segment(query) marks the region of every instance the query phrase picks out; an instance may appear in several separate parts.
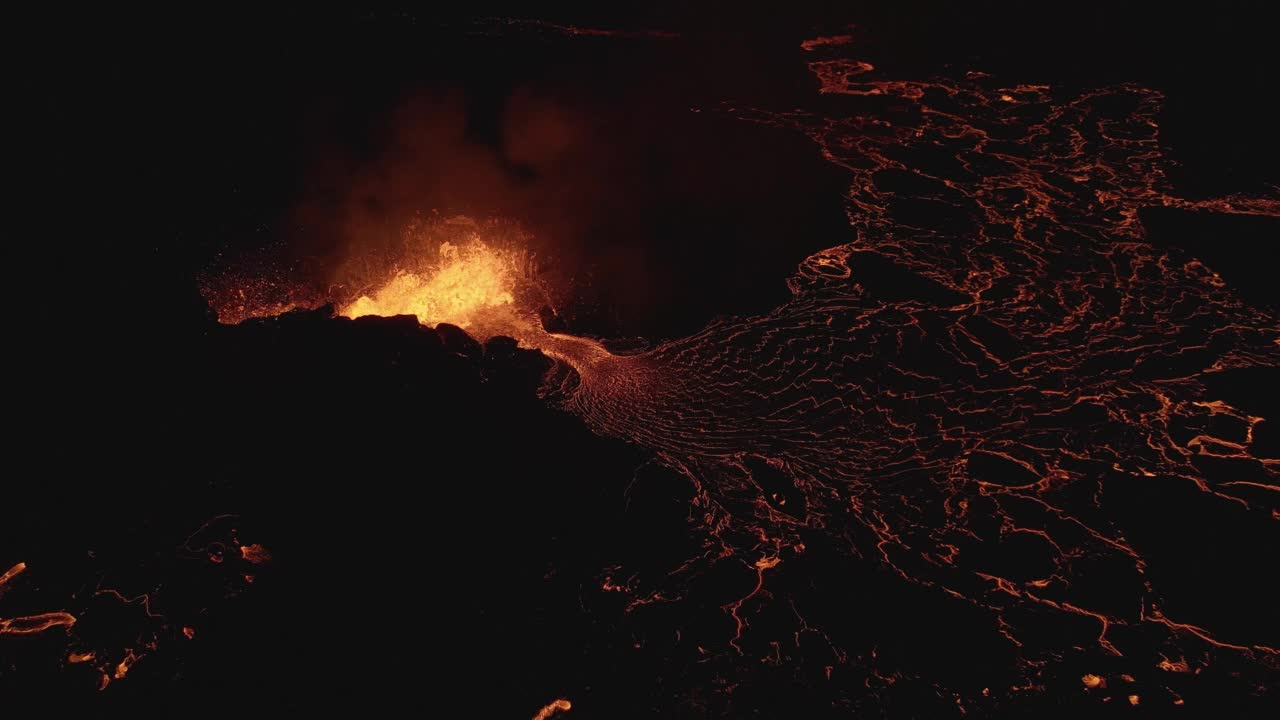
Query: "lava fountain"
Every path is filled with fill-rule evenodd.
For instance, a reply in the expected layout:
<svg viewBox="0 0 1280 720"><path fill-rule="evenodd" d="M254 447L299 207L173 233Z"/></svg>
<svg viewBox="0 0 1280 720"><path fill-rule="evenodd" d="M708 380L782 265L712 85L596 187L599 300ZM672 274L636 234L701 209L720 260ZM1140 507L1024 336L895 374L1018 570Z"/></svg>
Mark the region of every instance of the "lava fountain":
<svg viewBox="0 0 1280 720"><path fill-rule="evenodd" d="M503 310L510 310L515 301L516 267L512 254L489 247L476 237L470 244L461 246L445 241L438 246L439 263L428 272L398 271L371 295L362 295L341 309L340 314L353 318L368 315L414 315L424 324L450 323L463 327L471 327Z"/></svg>
<svg viewBox="0 0 1280 720"><path fill-rule="evenodd" d="M237 324L247 319L276 317L287 310L332 304L342 317L413 315L426 326L454 324L481 341L497 336L507 336L562 363L568 371L549 374L548 383L567 382L575 389L563 395L574 398L582 387L592 388L611 397L651 394L636 383L648 379L639 356L616 357L593 339L546 331L538 314L544 308L555 309L557 289L549 287L529 246L529 238L514 221L499 219L475 220L468 217L416 216L391 243L379 237L363 237L345 263L332 271L330 281L322 289L280 271L274 274L260 266L248 273L222 272L205 277L201 290L223 324Z"/></svg>
<svg viewBox="0 0 1280 720"><path fill-rule="evenodd" d="M248 262L254 269L246 272L224 269L212 272L202 280L202 293L223 324L236 324L250 318L274 317L289 310L333 304L344 317L412 315L425 325L454 324L483 340L496 335L527 336L537 321L537 308L554 304L539 279L525 236L514 223L500 220L477 221L464 216L415 218L389 243L386 238L363 238L357 245L357 251L323 280L302 278L287 270L272 269L289 266L282 260Z"/></svg>

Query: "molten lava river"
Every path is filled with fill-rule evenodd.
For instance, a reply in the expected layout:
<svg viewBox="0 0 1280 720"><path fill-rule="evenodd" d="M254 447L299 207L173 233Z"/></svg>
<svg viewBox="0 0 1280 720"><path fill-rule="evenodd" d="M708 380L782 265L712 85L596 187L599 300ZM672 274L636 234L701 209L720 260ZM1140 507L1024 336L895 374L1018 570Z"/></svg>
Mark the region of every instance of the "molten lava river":
<svg viewBox="0 0 1280 720"><path fill-rule="evenodd" d="M1215 394L1215 378L1280 364L1278 319L1245 303L1210 266L1150 242L1139 209L1161 207L1204 213L1280 216L1280 199L1238 196L1195 200L1177 196L1167 180L1156 119L1163 97L1155 91L1125 84L1073 95L1045 86L1006 87L982 73L951 80L887 81L866 63L845 57L842 39L806 42L810 68L827 96L891 100L896 110L843 115L724 108L719 112L810 138L825 159L848 172L848 238L805 259L786 280L792 298L766 315L720 318L696 334L632 354L614 354L594 340L546 331L520 296L518 261L477 241L442 244L431 272L396 274L377 289L336 303L346 316L414 314L424 323L451 322L481 337L508 335L556 360L543 394L581 418L595 433L641 446L693 487L688 519L697 549L672 573L652 577L620 567L602 569L600 587L626 597L624 615L685 602L699 578L729 567L752 576L744 591L709 610L723 620L722 645L697 649L723 682L707 692L729 693L761 666L787 666L831 683L830 707L856 714L901 686L936 696L939 715L989 712L1000 704L1051 690L1089 694L1117 709L1190 706L1201 683L1221 682L1243 693L1265 693L1280 664L1280 636L1262 625L1220 616L1184 599L1177 567L1151 565L1143 549L1151 533L1180 532L1187 547L1201 543L1194 518L1148 522L1131 534L1129 518L1163 512L1149 503L1158 494L1190 495L1207 516L1254 529L1274 540L1280 523L1280 460L1254 446L1263 419ZM1013 674L958 667L933 674L827 629L848 622L784 587L836 592L810 574L816 554L878 569L877 582L918 589L920 621L944 643L984 643L972 653L1012 658ZM915 275L920 288L886 299L856 280L858 263L889 261ZM0 620L0 633L28 632L72 617ZM543 712L573 716L568 700Z"/></svg>

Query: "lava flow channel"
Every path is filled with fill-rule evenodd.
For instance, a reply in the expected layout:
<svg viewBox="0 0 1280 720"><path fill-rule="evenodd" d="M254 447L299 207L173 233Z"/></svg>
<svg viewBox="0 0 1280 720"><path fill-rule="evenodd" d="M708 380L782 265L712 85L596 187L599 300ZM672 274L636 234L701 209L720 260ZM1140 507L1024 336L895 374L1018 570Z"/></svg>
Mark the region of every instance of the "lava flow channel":
<svg viewBox="0 0 1280 720"><path fill-rule="evenodd" d="M717 321L698 334L637 355L613 356L589 341L532 331L520 339L570 364L580 380L566 391L566 405L600 433L644 444L691 482L705 551L668 576L636 579L629 609L686 595L692 579L728 562L756 574L750 593L721 607L731 624L718 652L772 663L784 645L801 656L801 632L815 629L793 598L794 634L752 630L754 618L768 615L770 572L805 550L805 538L821 532L851 557L872 557L895 576L978 613L1017 658L1021 680L996 694L1039 689L1064 657L1118 663L1153 686L1172 670L1201 673L1224 653L1269 672L1280 666L1277 637L1214 631L1213 620L1168 617L1162 608L1178 601L1151 578L1143 552L1125 536L1102 497L1116 482L1192 489L1215 508L1276 532L1280 462L1253 452L1254 429L1263 420L1210 395L1204 382L1216 372L1279 365L1277 318L1247 305L1205 264L1149 244L1137 210L1156 205L1218 213L1280 215L1280 200L1245 197L1192 201L1175 196L1166 179L1156 120L1161 94L1131 85L1063 97L1046 86L997 87L980 74L961 81L877 81L868 63L835 57L810 64L825 94L889 97L912 106L911 120L732 110L747 120L808 135L828 160L850 171L848 215L856 240L815 253L788 279L792 300L764 316ZM854 281L856 264L890 261L933 284L927 297L889 302ZM1005 577L990 564L991 548L1017 542L1036 555L1042 570L1029 577ZM1052 641L1034 640L1033 620L1048 613L1070 629ZM903 189L944 219L930 222L900 211ZM1225 479L1205 471L1206 456L1231 459L1241 470ZM974 694L935 682L935 691L964 709ZM946 156L936 169L917 168L905 158ZM1160 684L1161 698L1182 705L1179 695ZM838 663L858 648L835 648ZM837 51L841 42L807 46Z"/></svg>

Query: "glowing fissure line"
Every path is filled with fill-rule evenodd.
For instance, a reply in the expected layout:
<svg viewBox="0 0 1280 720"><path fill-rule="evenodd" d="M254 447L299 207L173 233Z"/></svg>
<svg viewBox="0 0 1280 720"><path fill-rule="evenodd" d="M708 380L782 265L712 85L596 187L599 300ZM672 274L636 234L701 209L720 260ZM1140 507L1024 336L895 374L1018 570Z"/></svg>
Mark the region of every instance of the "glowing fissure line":
<svg viewBox="0 0 1280 720"><path fill-rule="evenodd" d="M0 618L0 635L26 635L44 632L56 627L69 627L75 624L77 620L74 616L66 612L59 611L9 618ZM0 595L2 595L8 583L27 569L27 565L23 562L18 562L0 576Z"/></svg>
<svg viewBox="0 0 1280 720"><path fill-rule="evenodd" d="M563 698L555 700L542 708L533 716L533 720L547 720L557 713L563 712L567 712L571 709L572 705L570 701Z"/></svg>

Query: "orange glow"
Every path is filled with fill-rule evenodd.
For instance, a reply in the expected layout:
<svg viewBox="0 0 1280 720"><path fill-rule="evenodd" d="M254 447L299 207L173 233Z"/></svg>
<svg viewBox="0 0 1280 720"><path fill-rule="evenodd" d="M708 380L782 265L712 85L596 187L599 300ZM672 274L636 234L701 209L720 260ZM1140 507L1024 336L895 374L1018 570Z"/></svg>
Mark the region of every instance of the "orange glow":
<svg viewBox="0 0 1280 720"><path fill-rule="evenodd" d="M259 544L241 545L240 550L242 558L251 563L256 564L261 564L270 561L272 556L262 545Z"/></svg>
<svg viewBox="0 0 1280 720"><path fill-rule="evenodd" d="M329 302L344 317L414 315L423 325L454 324L481 340L500 334L513 336L537 322L532 309L550 302L545 288L533 277L538 271L526 235L515 222L494 218L478 221L465 216L414 218L404 227L398 240L354 238L348 257L325 277L292 274L280 267L290 264L282 259L262 262L260 276L257 270L229 267L201 278L201 291L221 323L235 324L250 318L273 317L294 309L317 308Z"/></svg>
<svg viewBox="0 0 1280 720"><path fill-rule="evenodd" d="M114 673L113 678L117 680L123 679L135 662L139 659L132 649L127 649L125 657L117 664Z"/></svg>
<svg viewBox="0 0 1280 720"><path fill-rule="evenodd" d="M570 701L566 699L560 698L542 708L533 718L533 720L546 720L556 713L562 711L566 711L570 710L572 706Z"/></svg>
<svg viewBox="0 0 1280 720"><path fill-rule="evenodd" d="M851 44L853 40L852 35L843 34L842 35L822 36L806 40L801 43L801 48L806 51L812 51L822 48L827 48Z"/></svg>
<svg viewBox="0 0 1280 720"><path fill-rule="evenodd" d="M0 618L0 635L23 635L40 633L55 627L70 627L76 623L76 617L66 612L50 612L11 618ZM3 594L6 584L27 569L25 562L18 562L8 570L0 575L0 594Z"/></svg>
<svg viewBox="0 0 1280 720"><path fill-rule="evenodd" d="M68 655L68 663L77 664L92 661L95 657L95 653L91 651L86 653L79 653L73 652Z"/></svg>
<svg viewBox="0 0 1280 720"><path fill-rule="evenodd" d="M341 314L352 318L368 315L415 315L424 324L450 323L465 328L473 327L487 311L513 305L516 273L514 258L509 254L490 248L476 237L469 245L459 246L446 241L439 245L438 262L426 272L399 271L371 295L363 295L341 309Z"/></svg>
<svg viewBox="0 0 1280 720"><path fill-rule="evenodd" d="M76 618L67 612L52 612L27 616L4 619L0 619L0 635L8 634L21 635L39 633L55 627L69 627L75 624Z"/></svg>
<svg viewBox="0 0 1280 720"><path fill-rule="evenodd" d="M1091 689L1103 686L1104 682L1100 676L1093 674L1086 674L1080 678L1085 687Z"/></svg>
<svg viewBox="0 0 1280 720"><path fill-rule="evenodd" d="M766 557L760 559L755 562L755 567L761 570L770 569L775 567L780 564L781 559L777 557Z"/></svg>
<svg viewBox="0 0 1280 720"><path fill-rule="evenodd" d="M0 592L2 592L5 585L13 578L25 571L27 566L24 562L19 562L12 567L0 576Z"/></svg>

